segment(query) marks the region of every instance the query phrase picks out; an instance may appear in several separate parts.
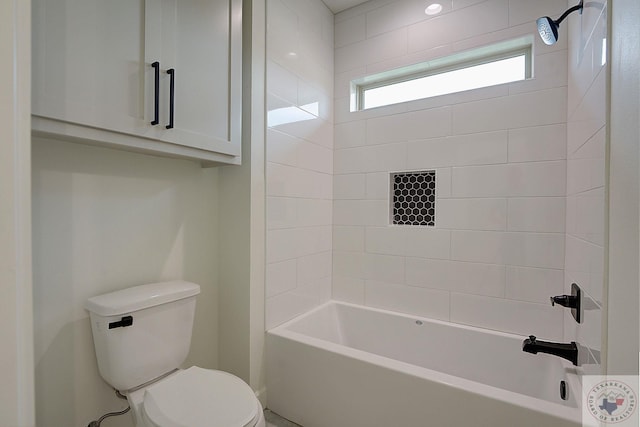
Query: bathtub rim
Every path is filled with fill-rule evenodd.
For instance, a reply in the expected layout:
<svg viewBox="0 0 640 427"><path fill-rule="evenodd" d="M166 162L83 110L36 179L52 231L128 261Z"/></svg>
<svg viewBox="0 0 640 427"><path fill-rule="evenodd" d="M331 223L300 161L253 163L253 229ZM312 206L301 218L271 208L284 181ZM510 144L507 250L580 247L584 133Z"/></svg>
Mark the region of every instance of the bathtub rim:
<svg viewBox="0 0 640 427"><path fill-rule="evenodd" d="M574 397L577 407L564 406L557 403L511 391L475 381L415 365L387 357L310 336L303 333L288 329L301 320L331 306L344 306L367 311L371 311L407 319L438 324L443 326L457 328L504 337L521 339L525 336L419 316L335 300L330 300L318 306L266 331L265 333L347 357L356 359L400 373L419 377L429 381L435 382L443 386L455 388L493 400L508 402L516 406L533 411L540 412L541 408L548 414L579 425L581 421L581 410L580 406L581 388L578 377L581 371L580 367L573 366L563 360L558 360L564 369L570 392Z"/></svg>

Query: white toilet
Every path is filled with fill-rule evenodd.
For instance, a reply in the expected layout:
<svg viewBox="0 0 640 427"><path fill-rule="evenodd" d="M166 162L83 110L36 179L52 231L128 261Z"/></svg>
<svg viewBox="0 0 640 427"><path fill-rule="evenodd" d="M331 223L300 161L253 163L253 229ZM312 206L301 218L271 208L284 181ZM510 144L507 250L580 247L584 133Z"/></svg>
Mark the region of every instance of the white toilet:
<svg viewBox="0 0 640 427"><path fill-rule="evenodd" d="M250 387L239 378L225 372L194 367L183 370L179 368L186 358L189 351L195 309L196 297L201 291L198 285L183 281L174 281L138 286L94 297L87 300L85 307L90 313L91 324L99 371L104 380L127 397L135 417L137 427L265 427L265 421L261 405Z"/></svg>

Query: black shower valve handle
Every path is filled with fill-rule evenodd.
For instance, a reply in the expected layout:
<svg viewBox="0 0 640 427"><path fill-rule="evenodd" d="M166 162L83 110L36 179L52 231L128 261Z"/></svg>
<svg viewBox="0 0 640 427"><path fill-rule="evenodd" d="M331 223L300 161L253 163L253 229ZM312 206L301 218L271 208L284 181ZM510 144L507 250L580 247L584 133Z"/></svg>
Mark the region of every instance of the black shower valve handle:
<svg viewBox="0 0 640 427"><path fill-rule="evenodd" d="M578 304L578 299L576 296L568 295L560 295L558 296L554 296L550 297L551 304L553 307L556 303L562 306L569 308L576 308Z"/></svg>

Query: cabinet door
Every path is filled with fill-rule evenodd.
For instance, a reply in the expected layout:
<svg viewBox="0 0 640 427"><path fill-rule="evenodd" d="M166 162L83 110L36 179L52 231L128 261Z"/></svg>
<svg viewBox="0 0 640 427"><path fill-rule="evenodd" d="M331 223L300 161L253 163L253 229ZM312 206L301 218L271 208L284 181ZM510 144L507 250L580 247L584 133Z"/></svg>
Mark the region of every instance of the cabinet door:
<svg viewBox="0 0 640 427"><path fill-rule="evenodd" d="M234 155L240 155L241 97L241 0L147 0L146 25L147 99L155 101L152 75L154 71L150 65L157 60L160 64L160 123L153 129L153 137L171 143ZM170 121L170 96L171 76L168 70L173 70L174 85L173 128L166 128ZM153 119L153 104L149 102L146 109L147 119Z"/></svg>
<svg viewBox="0 0 640 427"><path fill-rule="evenodd" d="M144 120L143 84L144 60L144 0L33 0L33 68L33 94L32 111L34 115L92 127L131 133L148 126Z"/></svg>

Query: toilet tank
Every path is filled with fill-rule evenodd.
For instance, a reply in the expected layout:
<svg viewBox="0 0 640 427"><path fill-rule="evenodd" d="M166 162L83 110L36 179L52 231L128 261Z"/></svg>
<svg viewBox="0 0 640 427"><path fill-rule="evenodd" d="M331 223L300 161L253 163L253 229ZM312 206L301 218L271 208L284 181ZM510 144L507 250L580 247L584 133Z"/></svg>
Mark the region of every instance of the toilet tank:
<svg viewBox="0 0 640 427"><path fill-rule="evenodd" d="M196 296L200 291L200 287L196 284L184 281L174 281L137 286L87 299L85 307L90 313L91 326L99 371L103 379L117 390L124 391L137 387L179 367L187 357L190 347L195 308Z"/></svg>

